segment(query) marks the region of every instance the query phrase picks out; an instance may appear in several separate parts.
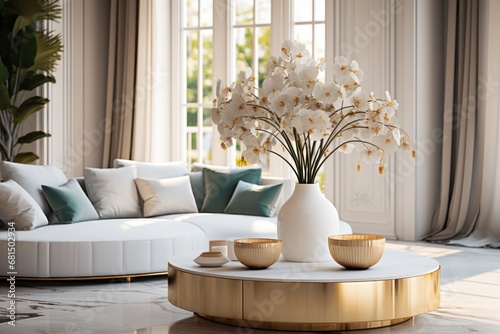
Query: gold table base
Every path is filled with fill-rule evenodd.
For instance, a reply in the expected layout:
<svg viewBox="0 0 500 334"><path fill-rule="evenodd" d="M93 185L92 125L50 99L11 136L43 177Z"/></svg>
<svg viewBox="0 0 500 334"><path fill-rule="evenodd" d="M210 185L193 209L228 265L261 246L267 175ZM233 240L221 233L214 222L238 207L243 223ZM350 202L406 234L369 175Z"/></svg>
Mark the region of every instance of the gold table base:
<svg viewBox="0 0 500 334"><path fill-rule="evenodd" d="M383 280L346 282L262 281L258 280L214 277L209 274L194 273L172 266L169 262L168 273L169 286L168 299L173 305L193 312L203 317L218 322L238 326L264 329L304 331L326 331L364 329L388 326L404 322L416 315L428 312L440 306L440 267L435 271L418 276Z"/></svg>
<svg viewBox="0 0 500 334"><path fill-rule="evenodd" d="M304 331L308 332L319 331L341 331L356 330L377 328L395 325L412 319L413 317L380 321L349 323L297 323L257 322L249 322L242 320L216 317L195 313L199 316L215 322L234 326L273 330L292 331Z"/></svg>

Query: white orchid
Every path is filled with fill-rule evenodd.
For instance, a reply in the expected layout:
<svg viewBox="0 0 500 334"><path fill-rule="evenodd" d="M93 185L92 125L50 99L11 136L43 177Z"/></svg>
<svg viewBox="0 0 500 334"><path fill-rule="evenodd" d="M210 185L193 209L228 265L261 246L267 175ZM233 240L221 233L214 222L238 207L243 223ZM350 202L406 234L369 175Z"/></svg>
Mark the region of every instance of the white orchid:
<svg viewBox="0 0 500 334"><path fill-rule="evenodd" d="M344 95L345 91L342 87L335 83L325 84L321 82L317 82L313 92L313 95L321 102L326 105L330 104L333 105L338 99L342 99Z"/></svg>
<svg viewBox="0 0 500 334"><path fill-rule="evenodd" d="M284 85L284 78L279 74L274 74L269 78L265 80L259 94L261 101L266 102L266 101L270 102L274 102L279 96Z"/></svg>
<svg viewBox="0 0 500 334"><path fill-rule="evenodd" d="M321 165L337 150L347 154L356 151L360 153L360 160L370 163L378 163L380 173L385 169L385 156L393 153L399 148L410 151L415 155L414 144L406 133L397 124L396 114L399 104L386 92L385 99L377 99L373 93L367 94L362 91L364 73L357 62L343 57L336 57L333 68L334 82L326 84L318 80L318 74L325 69L326 60L322 58L318 61L314 60L304 45L292 40L283 41L280 58L270 57L261 88L256 87L256 79L251 70L247 69L239 73L235 82L228 86L224 86L218 80L212 113L212 120L217 126L223 148L232 147L234 139L241 141L245 147L242 153L243 159L252 164L264 160L267 152L278 155L290 166L296 175L299 183L313 183ZM277 145L289 155L291 160L287 159L280 150L273 149Z"/></svg>

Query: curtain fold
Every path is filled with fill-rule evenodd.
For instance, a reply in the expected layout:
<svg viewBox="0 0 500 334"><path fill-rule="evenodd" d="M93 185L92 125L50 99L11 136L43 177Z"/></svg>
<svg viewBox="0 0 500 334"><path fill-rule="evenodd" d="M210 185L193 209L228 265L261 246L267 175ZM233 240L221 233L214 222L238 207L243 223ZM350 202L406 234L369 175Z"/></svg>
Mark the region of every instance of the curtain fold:
<svg viewBox="0 0 500 334"><path fill-rule="evenodd" d="M440 200L438 208L433 218L431 234L425 239L429 241L443 242L473 246L483 246L494 243L497 239L479 227L486 225L481 220L481 203L485 196L483 171L487 162L485 155L484 118L480 115L478 89L479 84L480 18L479 2L474 0L449 0L448 5L445 83L441 177Z"/></svg>
<svg viewBox="0 0 500 334"><path fill-rule="evenodd" d="M152 118L154 87L151 81L154 76L153 41L153 1L147 0L139 0L139 7L138 35L137 46L136 81L134 105L135 115L135 120L132 131L134 139L132 143L130 159L142 161L151 161L152 127Z"/></svg>
<svg viewBox="0 0 500 334"><path fill-rule="evenodd" d="M112 167L114 158L121 158L130 159L132 154L134 110L137 52L138 6L138 0L111 0L108 68L105 136L104 140L103 167Z"/></svg>
<svg viewBox="0 0 500 334"><path fill-rule="evenodd" d="M169 75L163 70L171 64L161 63L168 61L164 55L168 47L169 38L165 38L163 31L168 31L165 16L168 12L168 3L162 1L140 0L111 0L110 29L110 39L108 63L108 75L106 117L106 125L103 160L103 167L111 167L115 158L149 161L157 160L154 155L161 155L162 160L166 159L161 150L165 145L154 145L157 138L165 138L165 127L169 124L159 125L154 123L159 119L165 121L165 98L168 94L165 84ZM156 10L162 11L157 14ZM155 147L160 146L160 150Z"/></svg>

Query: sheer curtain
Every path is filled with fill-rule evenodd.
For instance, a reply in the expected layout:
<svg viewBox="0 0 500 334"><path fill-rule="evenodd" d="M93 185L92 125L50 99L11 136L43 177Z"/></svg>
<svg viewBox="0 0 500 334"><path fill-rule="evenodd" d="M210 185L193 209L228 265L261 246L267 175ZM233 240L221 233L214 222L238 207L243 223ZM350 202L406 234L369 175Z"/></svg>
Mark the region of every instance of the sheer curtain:
<svg viewBox="0 0 500 334"><path fill-rule="evenodd" d="M170 64L168 54L168 49L170 27L167 19L169 14L169 3L161 0L111 0L110 29L110 39L108 63L108 81L106 119L106 127L103 162L104 167L112 166L114 159L119 158L143 161L166 160L170 159L170 152L166 144L170 117L168 105L169 94L168 83Z"/></svg>
<svg viewBox="0 0 500 334"><path fill-rule="evenodd" d="M498 210L491 202L493 198L498 198L498 168L491 168L499 159L497 131L491 131L499 126L498 111L498 100L495 106L493 99L497 99L498 94L484 94L491 89L486 76L496 66L498 72L498 57L494 59L489 41L490 34L496 30L491 30L489 16L491 3L472 0L448 0L448 9L445 83L444 112L440 203L432 223L432 233L426 240L474 246L494 245L498 239L495 235L498 231Z"/></svg>

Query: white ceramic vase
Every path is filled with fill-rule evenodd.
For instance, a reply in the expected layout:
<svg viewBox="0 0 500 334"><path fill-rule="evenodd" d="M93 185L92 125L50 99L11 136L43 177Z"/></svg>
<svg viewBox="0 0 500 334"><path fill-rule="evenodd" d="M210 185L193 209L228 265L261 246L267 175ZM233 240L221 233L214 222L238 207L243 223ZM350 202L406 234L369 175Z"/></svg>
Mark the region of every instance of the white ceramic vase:
<svg viewBox="0 0 500 334"><path fill-rule="evenodd" d="M278 217L278 238L282 240L282 254L284 259L288 261L301 262L321 262L333 260L328 249L328 235L339 234L339 219L337 211L334 206L321 192L318 184L297 184L291 197L284 204L280 210Z"/></svg>

